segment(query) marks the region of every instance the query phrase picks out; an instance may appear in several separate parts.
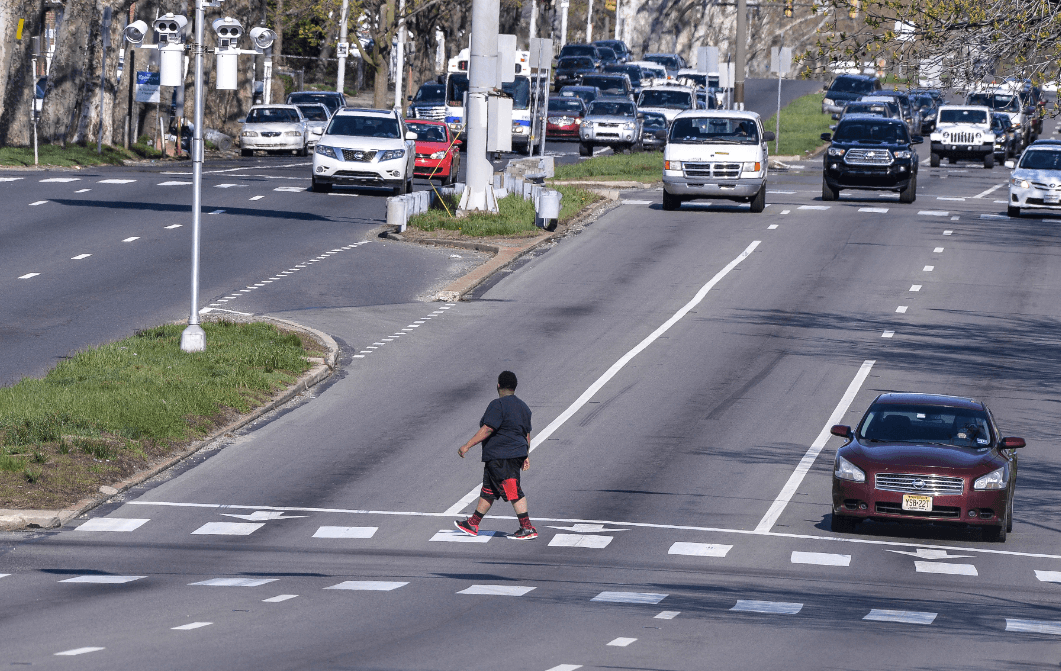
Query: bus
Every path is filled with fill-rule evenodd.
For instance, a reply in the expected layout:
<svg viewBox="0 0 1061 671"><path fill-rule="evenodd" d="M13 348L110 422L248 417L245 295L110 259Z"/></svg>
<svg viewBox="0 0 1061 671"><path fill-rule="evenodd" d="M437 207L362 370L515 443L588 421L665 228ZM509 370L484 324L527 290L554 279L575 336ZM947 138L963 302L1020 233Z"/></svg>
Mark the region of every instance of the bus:
<svg viewBox="0 0 1061 671"><path fill-rule="evenodd" d="M532 139L531 126L531 90L528 61L530 55L528 51L516 51L515 81L502 84L502 92L513 99L512 124L512 142L513 150L525 154L529 153ZM445 121L453 133L463 133L465 122L465 99L469 87L468 66L471 51L466 47L448 61L446 80L446 98Z"/></svg>

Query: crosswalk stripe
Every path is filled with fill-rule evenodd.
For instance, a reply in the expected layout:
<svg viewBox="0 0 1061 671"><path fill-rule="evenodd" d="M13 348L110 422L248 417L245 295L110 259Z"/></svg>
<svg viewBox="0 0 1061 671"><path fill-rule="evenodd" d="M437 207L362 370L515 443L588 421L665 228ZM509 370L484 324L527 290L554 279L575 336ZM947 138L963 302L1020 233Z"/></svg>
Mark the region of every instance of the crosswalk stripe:
<svg viewBox="0 0 1061 671"><path fill-rule="evenodd" d="M550 541L548 545L554 547L576 547L600 549L604 548L612 541L613 537L600 535L574 534L556 534Z"/></svg>
<svg viewBox="0 0 1061 671"><path fill-rule="evenodd" d="M620 637L614 639L607 644L608 646L621 647L626 647L628 646L637 640L636 638Z"/></svg>
<svg viewBox="0 0 1061 671"><path fill-rule="evenodd" d="M277 603L285 601L291 599L295 598L299 595L287 594L282 594L269 598L261 600L266 603Z"/></svg>
<svg viewBox="0 0 1061 671"><path fill-rule="evenodd" d="M738 600L735 606L729 610L731 611L764 613L769 614L798 614L803 607L803 603L779 602L748 600Z"/></svg>
<svg viewBox="0 0 1061 671"><path fill-rule="evenodd" d="M978 575L976 567L971 564L962 564L927 561L915 561L916 572L924 573L943 574L975 576Z"/></svg>
<svg viewBox="0 0 1061 671"><path fill-rule="evenodd" d="M243 523L221 522L210 522L200 527L191 533L194 535L249 535L264 526L264 523Z"/></svg>
<svg viewBox="0 0 1061 671"><path fill-rule="evenodd" d="M151 520L147 519L127 519L105 518L96 518L87 521L76 528L80 531L124 532L132 532Z"/></svg>
<svg viewBox="0 0 1061 671"><path fill-rule="evenodd" d="M657 593L624 592L612 591L605 591L592 598L591 601L598 602L623 603L653 605L658 603L668 596L667 594Z"/></svg>
<svg viewBox="0 0 1061 671"><path fill-rule="evenodd" d="M109 584L123 584L145 578L148 576L132 576L110 575L83 575L62 580L58 582L65 583Z"/></svg>
<svg viewBox="0 0 1061 671"><path fill-rule="evenodd" d="M1040 581L1061 583L1061 572L1057 571L1053 571L1035 570L1036 578Z"/></svg>
<svg viewBox="0 0 1061 671"><path fill-rule="evenodd" d="M1007 618L1006 631L1010 631L1030 633L1061 635L1061 622L1028 620Z"/></svg>
<svg viewBox="0 0 1061 671"><path fill-rule="evenodd" d="M279 580L277 579L251 578L215 578L197 582L189 583L189 586L209 586L232 587L256 587Z"/></svg>
<svg viewBox="0 0 1061 671"><path fill-rule="evenodd" d="M796 564L809 564L833 566L841 566L845 567L850 565L851 555L793 551L791 554L791 563Z"/></svg>
<svg viewBox="0 0 1061 671"><path fill-rule="evenodd" d="M473 585L465 589L458 591L457 594L472 595L514 596L522 596L537 588L530 586L506 585Z"/></svg>
<svg viewBox="0 0 1061 671"><path fill-rule="evenodd" d="M674 542L668 550L668 554L711 557L725 557L729 551L734 546L728 545L685 542L684 542Z"/></svg>
<svg viewBox="0 0 1061 671"><path fill-rule="evenodd" d="M408 582L392 581L345 581L343 582L323 589L330 590L372 591L392 591L409 584Z"/></svg>
<svg viewBox="0 0 1061 671"><path fill-rule="evenodd" d="M314 533L313 538L348 538L365 539L372 538L379 527L350 527L328 526L322 526Z"/></svg>
<svg viewBox="0 0 1061 671"><path fill-rule="evenodd" d="M212 622L193 622L191 623L171 628L173 630L184 631L191 630L204 627L209 626L213 624Z"/></svg>
<svg viewBox="0 0 1061 671"><path fill-rule="evenodd" d="M135 179L105 179L98 182L100 184L125 184L132 183L136 181Z"/></svg>

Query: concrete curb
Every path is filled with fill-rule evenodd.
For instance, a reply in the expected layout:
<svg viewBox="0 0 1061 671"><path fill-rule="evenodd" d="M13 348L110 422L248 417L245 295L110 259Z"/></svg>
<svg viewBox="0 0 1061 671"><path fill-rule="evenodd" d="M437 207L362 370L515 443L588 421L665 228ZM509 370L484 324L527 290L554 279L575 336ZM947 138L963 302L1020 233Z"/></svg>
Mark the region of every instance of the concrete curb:
<svg viewBox="0 0 1061 671"><path fill-rule="evenodd" d="M319 362L299 378L297 382L267 404L256 409L194 443L184 450L114 485L100 487L100 495L83 499L72 507L60 510L34 510L0 509L0 531L11 531L32 528L50 529L59 527L102 504L114 496L149 479L195 454L218 439L249 424L267 413L272 411L331 376L337 368L339 348L335 340L323 332L288 320L261 315L254 317L254 321L269 321L311 334L327 347L328 351L322 359L309 358Z"/></svg>

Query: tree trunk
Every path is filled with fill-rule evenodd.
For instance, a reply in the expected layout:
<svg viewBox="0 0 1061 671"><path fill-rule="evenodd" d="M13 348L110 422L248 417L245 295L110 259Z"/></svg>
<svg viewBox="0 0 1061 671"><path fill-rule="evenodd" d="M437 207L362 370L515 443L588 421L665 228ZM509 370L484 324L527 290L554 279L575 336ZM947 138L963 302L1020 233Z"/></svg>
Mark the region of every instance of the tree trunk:
<svg viewBox="0 0 1061 671"><path fill-rule="evenodd" d="M4 36L0 43L0 111L0 146L25 145L31 143L31 127L30 118L35 78L31 72L31 37L42 33L42 18L39 0L6 0L0 4L0 35ZM14 40L19 18L25 18L21 42Z"/></svg>
<svg viewBox="0 0 1061 671"><path fill-rule="evenodd" d="M391 41L394 33L396 12L395 7L395 0L386 0L380 9L380 18L377 30L374 36L373 63L375 67L373 102L374 107L378 109L387 109L388 85L390 66Z"/></svg>

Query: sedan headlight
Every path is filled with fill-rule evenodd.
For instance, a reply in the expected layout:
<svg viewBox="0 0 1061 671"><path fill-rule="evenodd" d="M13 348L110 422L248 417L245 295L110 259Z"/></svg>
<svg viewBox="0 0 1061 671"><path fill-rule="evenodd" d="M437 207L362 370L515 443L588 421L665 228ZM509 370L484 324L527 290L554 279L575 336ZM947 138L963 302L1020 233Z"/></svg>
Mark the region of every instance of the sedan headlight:
<svg viewBox="0 0 1061 671"><path fill-rule="evenodd" d="M1004 466L976 479L973 485L973 490L1000 490L1006 488L1006 467Z"/></svg>
<svg viewBox="0 0 1061 671"><path fill-rule="evenodd" d="M304 134L300 131L287 131L283 134L286 136L293 137L300 137Z"/></svg>
<svg viewBox="0 0 1061 671"><path fill-rule="evenodd" d="M381 162L403 158L405 154L405 149L396 149L394 150L387 150L380 153L378 160Z"/></svg>
<svg viewBox="0 0 1061 671"><path fill-rule="evenodd" d="M320 144L315 145L315 153L330 158L335 158L339 160L343 160L341 152L335 148Z"/></svg>
<svg viewBox="0 0 1061 671"><path fill-rule="evenodd" d="M910 159L912 156L912 151L908 150L900 150L894 152L895 158L900 159Z"/></svg>
<svg viewBox="0 0 1061 671"><path fill-rule="evenodd" d="M829 156L833 156L837 157L845 155L846 149L840 148L834 148L830 147L827 152Z"/></svg>
<svg viewBox="0 0 1061 671"><path fill-rule="evenodd" d="M945 142L949 140L949 138L950 134L948 132L944 132L942 135L943 139Z"/></svg>
<svg viewBox="0 0 1061 671"><path fill-rule="evenodd" d="M1017 178L1011 178L1011 185L1018 186L1025 189L1030 188L1031 184L1028 180L1024 180Z"/></svg>
<svg viewBox="0 0 1061 671"><path fill-rule="evenodd" d="M835 463L834 476L839 479L861 483L866 481L865 472L841 456L838 455Z"/></svg>
<svg viewBox="0 0 1061 671"><path fill-rule="evenodd" d="M626 122L623 127L626 130L634 130L636 126L637 125L633 122Z"/></svg>
<svg viewBox="0 0 1061 671"><path fill-rule="evenodd" d="M743 162L743 172L758 173L761 169L761 162L755 161L751 162Z"/></svg>
<svg viewBox="0 0 1061 671"><path fill-rule="evenodd" d="M444 150L443 150L432 153L430 156L431 159L440 160L446 157L447 152Z"/></svg>
<svg viewBox="0 0 1061 671"><path fill-rule="evenodd" d="M681 161L665 161L665 170L671 170L680 171L682 168Z"/></svg>
<svg viewBox="0 0 1061 671"><path fill-rule="evenodd" d="M241 137L258 137L259 133L255 131L249 130L245 130L241 132Z"/></svg>

